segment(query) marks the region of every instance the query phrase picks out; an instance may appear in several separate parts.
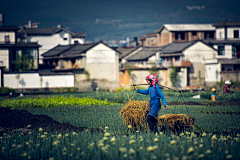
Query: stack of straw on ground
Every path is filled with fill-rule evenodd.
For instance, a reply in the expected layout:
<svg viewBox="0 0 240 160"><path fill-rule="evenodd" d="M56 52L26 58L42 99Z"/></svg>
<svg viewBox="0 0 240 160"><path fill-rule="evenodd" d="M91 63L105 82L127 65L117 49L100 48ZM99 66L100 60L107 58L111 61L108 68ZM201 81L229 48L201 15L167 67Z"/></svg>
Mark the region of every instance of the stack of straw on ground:
<svg viewBox="0 0 240 160"><path fill-rule="evenodd" d="M134 129L145 127L147 129L146 119L149 111L149 101L135 101L131 100L120 110L119 114L122 115L125 121L126 125L131 125L133 128ZM161 126L165 125L172 131L176 131L181 130L184 126L187 127L191 127L195 124L194 123L195 118L185 114L166 114L162 116L156 118L158 121L158 125Z"/></svg>

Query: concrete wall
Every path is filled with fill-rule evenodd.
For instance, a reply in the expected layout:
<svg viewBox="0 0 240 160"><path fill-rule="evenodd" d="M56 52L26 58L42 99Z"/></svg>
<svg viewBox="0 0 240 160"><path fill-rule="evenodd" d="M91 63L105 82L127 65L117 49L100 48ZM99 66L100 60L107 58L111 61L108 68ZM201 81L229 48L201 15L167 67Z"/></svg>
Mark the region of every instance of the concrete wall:
<svg viewBox="0 0 240 160"><path fill-rule="evenodd" d="M119 82L119 57L118 53L113 50L105 45L104 44L100 44L94 47L86 53L86 70L90 71L91 79L106 79L109 81Z"/></svg>
<svg viewBox="0 0 240 160"><path fill-rule="evenodd" d="M15 43L15 32L0 32L0 42L5 42L5 36L9 36L10 43Z"/></svg>
<svg viewBox="0 0 240 160"><path fill-rule="evenodd" d="M20 73L20 77L18 80L16 77L17 74L4 74L3 78L4 80L4 87L19 88L39 88L44 87L42 88L61 87L74 87L74 75L52 75L42 76L42 86L40 80L41 78L39 74L40 73Z"/></svg>
<svg viewBox="0 0 240 160"><path fill-rule="evenodd" d="M208 63L206 64L205 65L205 82L207 83L211 82L215 82L220 81L220 64L216 63ZM218 72L218 76L216 72L216 70Z"/></svg>
<svg viewBox="0 0 240 160"><path fill-rule="evenodd" d="M236 81L237 79L236 71L222 71L220 75L221 76L221 80L225 81L228 80L232 81ZM238 80L240 80L240 72L238 72Z"/></svg>
<svg viewBox="0 0 240 160"><path fill-rule="evenodd" d="M3 51L1 48L0 53L0 61L1 61L4 63L1 65L5 66L6 69L9 70L9 60L8 49L4 49Z"/></svg>

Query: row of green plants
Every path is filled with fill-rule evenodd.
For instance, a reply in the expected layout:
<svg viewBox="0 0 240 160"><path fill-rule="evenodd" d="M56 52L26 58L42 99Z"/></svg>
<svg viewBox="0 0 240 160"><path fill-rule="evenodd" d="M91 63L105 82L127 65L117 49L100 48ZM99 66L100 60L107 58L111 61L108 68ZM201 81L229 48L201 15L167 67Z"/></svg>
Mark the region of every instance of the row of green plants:
<svg viewBox="0 0 240 160"><path fill-rule="evenodd" d="M78 90L79 89L74 87L68 88L64 88L60 87L62 88L56 88L52 91L56 93L70 92L72 93L73 92L77 92Z"/></svg>
<svg viewBox="0 0 240 160"><path fill-rule="evenodd" d="M28 135L18 134L13 134L13 135L5 133L0 138L1 159L44 159L48 160L65 159L111 159L153 159L151 160L160 159L172 159L176 160L199 159L240 159L239 151L240 143L240 136L239 134L223 136L210 133L208 134L204 132L198 136L193 132L183 132L178 135L173 134L167 135L162 132L154 134L149 132L140 132L138 131L134 132L130 131L131 126L128 126L129 130L128 136L119 134L106 125L103 133L96 133L98 132L91 133L87 129L82 132L51 133L40 128L35 132L29 132Z"/></svg>
<svg viewBox="0 0 240 160"><path fill-rule="evenodd" d="M96 99L90 98L80 98L72 96L68 97L61 96L45 97L38 96L37 98L25 98L7 99L6 99L2 101L1 100L0 107L19 108L22 108L27 106L30 108L40 108L38 107L45 108L55 107L66 106L72 106L77 105L75 106L90 105L110 105L114 103L110 103L107 99L103 100Z"/></svg>

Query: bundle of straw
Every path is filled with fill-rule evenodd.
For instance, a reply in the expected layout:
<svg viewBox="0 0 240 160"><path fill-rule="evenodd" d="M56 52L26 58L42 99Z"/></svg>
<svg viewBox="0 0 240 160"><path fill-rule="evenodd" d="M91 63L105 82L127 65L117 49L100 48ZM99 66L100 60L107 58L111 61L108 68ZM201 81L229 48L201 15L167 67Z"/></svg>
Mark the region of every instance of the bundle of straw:
<svg viewBox="0 0 240 160"><path fill-rule="evenodd" d="M134 101L130 99L130 100L119 112L119 114L123 116L124 120L126 125L131 125L135 131L139 126L140 128L144 126L146 130L148 127L146 124L146 119L149 112L149 101ZM155 118L158 120L157 126L158 124L160 127L164 124L168 126L169 130L173 131L180 130L185 126L186 127L192 127L194 124L195 118L185 114L165 114L165 115L158 117Z"/></svg>
<svg viewBox="0 0 240 160"><path fill-rule="evenodd" d="M149 111L149 101L132 101L130 98L130 100L119 112L119 114L123 116L126 125L130 125L135 129L142 126L146 126L144 127L147 128L146 122L146 118Z"/></svg>
<svg viewBox="0 0 240 160"><path fill-rule="evenodd" d="M169 129L173 131L180 130L185 126L187 128L192 127L194 124L195 118L185 114L165 114L165 115L158 117L157 116L158 124L159 126L163 126L161 125L166 124L169 128Z"/></svg>

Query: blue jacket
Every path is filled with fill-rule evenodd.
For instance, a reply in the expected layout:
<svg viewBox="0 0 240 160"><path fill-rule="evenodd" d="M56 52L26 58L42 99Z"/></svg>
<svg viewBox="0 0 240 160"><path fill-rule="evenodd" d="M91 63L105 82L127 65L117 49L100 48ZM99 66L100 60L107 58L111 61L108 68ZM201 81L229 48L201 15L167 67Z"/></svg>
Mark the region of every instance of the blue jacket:
<svg viewBox="0 0 240 160"><path fill-rule="evenodd" d="M137 89L137 93L145 94L145 95L149 94L151 100L160 99L161 97L164 106L168 105L167 104L166 99L159 86L156 84L155 87L157 88L152 87L154 86L149 86L148 89L145 90Z"/></svg>

